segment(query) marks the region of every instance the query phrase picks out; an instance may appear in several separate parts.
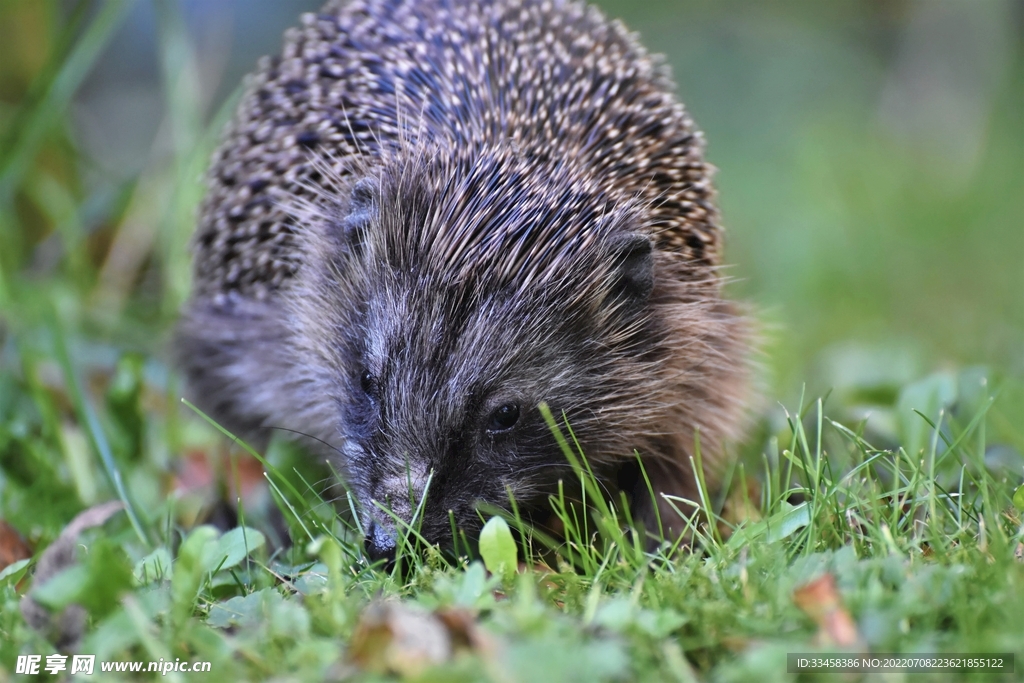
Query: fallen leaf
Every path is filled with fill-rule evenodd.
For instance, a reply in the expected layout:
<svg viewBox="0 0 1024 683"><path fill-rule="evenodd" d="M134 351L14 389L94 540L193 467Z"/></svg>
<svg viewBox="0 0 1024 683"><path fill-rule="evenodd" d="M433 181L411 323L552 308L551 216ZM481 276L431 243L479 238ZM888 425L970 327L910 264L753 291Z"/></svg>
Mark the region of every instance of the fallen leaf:
<svg viewBox="0 0 1024 683"><path fill-rule="evenodd" d="M13 563L32 557L32 553L27 543L18 531L4 520L0 520L0 571Z"/></svg>
<svg viewBox="0 0 1024 683"><path fill-rule="evenodd" d="M833 575L827 572L813 581L796 588L793 594L794 601L799 608L816 622L819 628L816 638L823 645L831 645L843 647L852 647L861 645L861 639L853 618L843 605Z"/></svg>
<svg viewBox="0 0 1024 683"><path fill-rule="evenodd" d="M429 667L444 663L460 652L472 652L491 659L497 648L497 642L477 625L473 611L456 608L445 608L431 612L417 606L395 601L375 601L365 608L358 622L349 647L349 659L360 669L379 674L387 673L416 677Z"/></svg>
<svg viewBox="0 0 1024 683"><path fill-rule="evenodd" d="M452 641L445 624L433 614L422 609L396 602L373 602L365 609L358 623L350 645L350 658L362 669L376 673L394 673L405 676L417 676L429 667L446 661L452 656Z"/></svg>
<svg viewBox="0 0 1024 683"><path fill-rule="evenodd" d="M90 508L77 515L64 529L58 537L42 554L38 560L33 578L33 587L42 586L59 573L76 563L76 551L79 535L87 529L101 525L124 507L120 501L111 501ZM21 611L27 623L37 631L49 631L49 636L59 648L76 642L84 631L86 616L85 608L77 604L68 605L58 614L53 614L26 593L21 601Z"/></svg>
<svg viewBox="0 0 1024 683"><path fill-rule="evenodd" d="M496 642L487 632L480 628L472 611L461 608L444 608L436 611L435 614L447 628L450 636L454 653L464 650L470 651L487 656L493 655L496 649Z"/></svg>
<svg viewBox="0 0 1024 683"><path fill-rule="evenodd" d="M753 640L744 636L736 635L726 635L721 638L721 644L726 648L735 654L739 654L751 649Z"/></svg>

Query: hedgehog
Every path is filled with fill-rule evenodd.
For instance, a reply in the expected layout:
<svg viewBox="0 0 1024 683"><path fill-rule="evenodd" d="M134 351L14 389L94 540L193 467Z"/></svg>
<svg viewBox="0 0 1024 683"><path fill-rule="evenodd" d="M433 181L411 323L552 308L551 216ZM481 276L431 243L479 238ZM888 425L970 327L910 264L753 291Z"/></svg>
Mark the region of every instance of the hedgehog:
<svg viewBox="0 0 1024 683"><path fill-rule="evenodd" d="M485 504L508 510L512 499L522 515L541 524L551 496L577 479L541 409L545 405L571 435L606 493L628 499L633 520L653 538L679 536L699 494L693 463L699 443L708 487L721 480L728 445L741 435L748 383L748 323L739 306L723 296L722 231L702 135L677 98L664 60L646 53L635 35L591 6L568 0L334 0L285 33L282 53L260 60L213 160L193 242L193 289L177 329L178 360L200 407L237 434L264 441L275 428L302 435L313 455L328 457L357 502L369 558L393 558L402 525L413 523L427 542L450 546L453 522L470 535L479 530Z"/></svg>

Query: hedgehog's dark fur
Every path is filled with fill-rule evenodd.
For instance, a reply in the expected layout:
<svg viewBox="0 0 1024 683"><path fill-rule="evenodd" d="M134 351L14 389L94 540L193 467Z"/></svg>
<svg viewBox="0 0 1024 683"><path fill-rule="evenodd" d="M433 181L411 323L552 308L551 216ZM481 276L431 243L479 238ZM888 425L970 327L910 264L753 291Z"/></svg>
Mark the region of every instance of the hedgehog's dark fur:
<svg viewBox="0 0 1024 683"><path fill-rule="evenodd" d="M399 515L410 516L409 496L430 480L421 533L435 543L450 537L448 510L470 533L477 526L476 503L506 504L509 488L524 509L541 508L567 467L536 407L546 401L557 416L563 413L604 483L626 487L640 520L653 529L654 511L644 482L627 474L636 448L657 493L697 497L689 460L697 428L712 477L726 441L737 434L747 369L743 321L720 295L720 229L700 134L673 95L668 75L619 24L575 2L358 0L332 3L286 34L283 56L262 60L214 162L195 240L195 288L179 329L181 359L199 403L229 427L253 435L278 426L307 433L336 447L338 466L379 530L371 535L371 550L388 549L387 522L370 501L386 501ZM666 525L678 531L678 519L662 499Z"/></svg>

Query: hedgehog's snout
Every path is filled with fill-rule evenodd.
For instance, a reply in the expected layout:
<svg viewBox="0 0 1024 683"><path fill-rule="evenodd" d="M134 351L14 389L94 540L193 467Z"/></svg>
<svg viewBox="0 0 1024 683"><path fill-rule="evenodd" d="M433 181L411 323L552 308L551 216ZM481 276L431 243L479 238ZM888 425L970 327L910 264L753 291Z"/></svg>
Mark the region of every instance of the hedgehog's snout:
<svg viewBox="0 0 1024 683"><path fill-rule="evenodd" d="M367 516L369 521L365 529L365 549L368 556L372 561L385 560L389 565L394 561L397 548L397 538L408 528L404 525L412 525L417 511L423 507L422 500L426 494L424 478L412 475L411 469L402 476L383 476L371 486L371 497L366 508Z"/></svg>
<svg viewBox="0 0 1024 683"><path fill-rule="evenodd" d="M395 562L397 551L397 544L394 532L375 521L371 521L366 533L364 544L366 554L372 562L384 561L385 567L389 567Z"/></svg>
<svg viewBox="0 0 1024 683"><path fill-rule="evenodd" d="M396 517L404 521L409 522L426 494L428 476L415 476L411 471L400 475L381 477L371 488L371 516L378 520L392 520Z"/></svg>

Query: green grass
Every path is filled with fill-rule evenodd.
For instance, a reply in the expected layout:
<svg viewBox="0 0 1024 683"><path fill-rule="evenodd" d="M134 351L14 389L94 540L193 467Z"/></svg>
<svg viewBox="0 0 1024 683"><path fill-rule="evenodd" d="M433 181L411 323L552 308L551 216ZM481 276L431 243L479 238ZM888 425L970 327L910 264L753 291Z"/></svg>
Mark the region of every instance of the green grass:
<svg viewBox="0 0 1024 683"><path fill-rule="evenodd" d="M485 556L493 576L471 554L455 559L421 547L405 556L405 567L386 572L361 560L357 535L306 487L300 474L268 466L296 543L292 551L271 553L259 531L221 533L206 525L191 529L181 520L183 501L146 495L163 469L151 453L169 442L215 451L224 436L183 415L174 423L149 413L139 362L122 361L99 401L41 380L54 368L75 368L22 345L19 370L5 374L1 437L5 517L44 549L71 515L90 502L118 497L117 481L127 482L122 500L139 521L138 531L124 514L78 539L87 549L75 567L32 589L35 598L57 611L74 602L87 606L89 624L78 650L107 659L196 659L210 662L218 677L244 679L286 676L316 681L331 670L371 681L388 671L407 680L751 680L787 680L786 653L814 651L829 643L812 606L801 609L795 596L800 586L830 572L859 633L857 647L876 652L1024 652L1024 565L1013 557L1024 530L1010 497L1021 479L1019 463L1004 470L986 461L986 415L992 404L977 372L962 373L953 395L942 396L946 378L934 377L906 388L901 399L948 406L932 415L907 415L904 441L922 438L920 451L878 450L867 441L863 429L829 421L820 399L789 415L784 430L767 441L760 464L736 466L729 501L678 502L683 511L712 506L715 525L694 521L692 547L651 553L623 526L624 508L598 499L589 514L556 500L568 541L551 547L527 535L520 546L499 532ZM433 613L468 615L476 639L439 664L428 666L417 657L417 642L394 651L354 632L370 629L367 606L384 598L400 598L404 606L380 616L385 630ZM55 653L56 647L26 625L17 608L24 565L0 580L0 663L10 671L18 653ZM105 438L113 462L109 475L99 455ZM585 461L566 444L587 484ZM509 554L527 562L513 573Z"/></svg>
<svg viewBox="0 0 1024 683"><path fill-rule="evenodd" d="M347 500L325 503L331 474L280 438L264 454L251 454L180 400L180 380L166 362L166 335L188 287L187 241L202 188L198 178L230 105L204 110L188 33L174 3L159 3L157 49L166 99L166 155L155 155L136 178L104 185L80 149L68 106L133 3L78 3L65 16L54 3L14 0L0 7L0 24L33 39L0 41L0 518L23 536L34 557L0 571L0 680L13 679L18 654L56 654L61 624L30 627L19 608L26 592L55 614L75 603L85 610L84 630L73 650L110 660L209 660L216 680L669 681L817 680L786 673L786 653L836 649L844 614L852 618L854 649L875 652L1014 653L1024 668L1023 500L1012 501L1024 478L1024 399L1013 279L1000 277L1019 238L1019 196L991 179L1013 177L1021 158L1005 151L1024 138L1012 87L999 101L980 179L961 193L947 193L908 156L876 173L889 151L877 135L868 146L854 145L830 113L809 124L789 191L826 225L862 224L866 239L845 250L792 232L785 255L756 245L785 229L786 216L772 218L752 172L723 164L723 200L740 225L733 233L756 296L768 273L786 270L782 289L801 306L770 344L775 377L805 376L814 390L762 408L723 490L675 505L692 519L690 546L650 551L628 528L629 510L599 496L568 428L550 416L592 506L584 510L560 496L552 502L566 530L563 544L527 530L514 536L492 521L482 543L459 537L457 557L424 547L409 528L401 566L390 572L364 562ZM120 501L124 511L70 539L79 549L75 564L45 581L31 582L41 557L78 513L107 501ZM223 534L202 523L240 500L238 528ZM1019 674L914 674L913 680L1016 680ZM994 329L998 354L979 353L975 337ZM273 519L279 509L293 544L282 552ZM807 586L826 575L835 578L836 593L813 594ZM867 326L895 340L895 348L856 334ZM843 172L821 192L821 169L837 163ZM923 249L937 267L898 264ZM956 230L966 215L979 222L969 241ZM973 317L959 319L964 291L975 297ZM967 349L960 355L914 353L920 348ZM266 480L252 474L251 455L262 457ZM779 382L767 395L793 396L793 387ZM844 308L842 293L857 290L853 309ZM744 247L744 222L760 231ZM513 508L506 525L524 530ZM852 345L831 346L847 333Z"/></svg>

